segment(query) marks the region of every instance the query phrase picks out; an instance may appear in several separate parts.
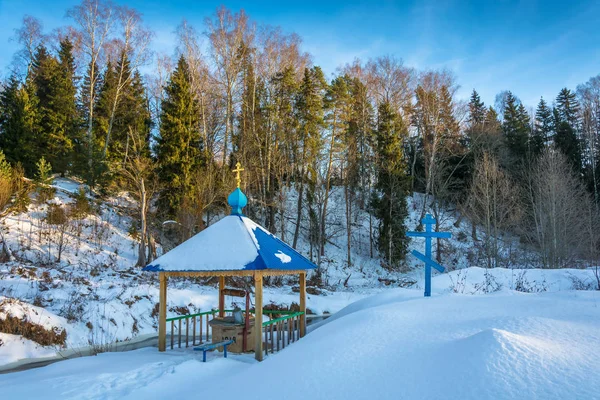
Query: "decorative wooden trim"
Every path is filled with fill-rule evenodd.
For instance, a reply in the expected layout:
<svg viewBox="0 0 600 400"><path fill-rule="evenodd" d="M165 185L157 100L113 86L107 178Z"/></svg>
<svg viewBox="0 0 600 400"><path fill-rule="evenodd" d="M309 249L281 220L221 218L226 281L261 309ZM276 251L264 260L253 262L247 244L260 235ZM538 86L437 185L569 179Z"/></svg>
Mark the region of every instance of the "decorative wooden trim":
<svg viewBox="0 0 600 400"><path fill-rule="evenodd" d="M304 270L241 270L239 271L163 271L158 273L164 274L168 277L217 277L240 276L255 276L256 273L259 273L263 276L272 276L293 275L307 272Z"/></svg>

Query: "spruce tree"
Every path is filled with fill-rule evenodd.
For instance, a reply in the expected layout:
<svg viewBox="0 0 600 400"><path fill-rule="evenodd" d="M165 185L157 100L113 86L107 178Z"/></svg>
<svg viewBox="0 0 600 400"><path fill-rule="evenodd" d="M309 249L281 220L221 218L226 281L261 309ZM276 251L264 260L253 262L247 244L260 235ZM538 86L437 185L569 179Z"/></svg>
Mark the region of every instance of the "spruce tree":
<svg viewBox="0 0 600 400"><path fill-rule="evenodd" d="M556 131L554 143L557 149L561 151L566 156L567 160L573 169L575 173L580 174L582 171L582 155L581 146L578 135L580 106L575 93L564 87L559 93L556 99L556 105L553 112Z"/></svg>
<svg viewBox="0 0 600 400"><path fill-rule="evenodd" d="M483 101L481 101L480 97L476 90L473 90L469 103L469 114L468 123L471 128L476 127L484 123L487 111L487 110Z"/></svg>
<svg viewBox="0 0 600 400"><path fill-rule="evenodd" d="M94 135L96 146L100 149L104 146L111 112L116 89L117 81L115 67L111 60L109 60L106 65L101 81L101 85L97 93L98 93L97 101L95 105L94 116Z"/></svg>
<svg viewBox="0 0 600 400"><path fill-rule="evenodd" d="M41 46L37 49L32 68L32 75L37 97L39 101L40 125L40 155L44 156L54 167L55 172L64 174L70 166L71 157L73 153L73 139L75 134L76 120L75 87L73 81L74 67L69 47L73 47L68 42L62 41L60 51L61 60L48 54L45 47Z"/></svg>
<svg viewBox="0 0 600 400"><path fill-rule="evenodd" d="M77 95L76 68L73 53L74 46L68 38L66 38L60 41L58 55L58 59L60 68L58 76L56 95L54 99L54 104L55 110L60 119L60 124L66 137L66 141L70 142L71 153L67 157L67 162L71 171L73 168L75 144L82 139L81 122L78 112L77 105ZM57 167L57 172L60 172Z"/></svg>
<svg viewBox="0 0 600 400"><path fill-rule="evenodd" d="M85 179L86 183L92 187L96 186L96 179L99 174L99 168L100 152L97 141L94 134L93 126L95 119L94 113L98 97L98 93L102 83L100 76L98 65L95 63L90 63L86 70L83 80L79 98L79 117L82 133L81 138L74 146L75 150L74 173ZM93 131L88 131L91 125ZM90 82L94 82L93 88ZM93 121L89 121L91 116Z"/></svg>
<svg viewBox="0 0 600 400"><path fill-rule="evenodd" d="M372 201L375 215L380 220L378 244L381 255L391 268L397 269L405 256L408 243L404 221L408 214L406 199L410 185L409 185L403 153L403 143L409 134L401 118L392 108L388 102L381 104L378 109L378 122L375 134L376 140L377 177L376 188Z"/></svg>
<svg viewBox="0 0 600 400"><path fill-rule="evenodd" d="M547 104L545 100L541 98L537 108L535 117L536 117L534 134L539 138L537 140L541 141L544 145L548 145L553 138L554 130L554 121L551 108Z"/></svg>
<svg viewBox="0 0 600 400"><path fill-rule="evenodd" d="M159 165L159 178L164 189L161 193L159 200L163 210L170 216L174 216L180 208L183 200L191 191L191 185L192 171L202 164L202 149L203 145L199 131L200 108L192 90L190 73L188 65L184 58L180 57L176 67L165 89L165 97L161 104L160 127L160 136L157 140L156 153Z"/></svg>
<svg viewBox="0 0 600 400"><path fill-rule="evenodd" d="M582 169L582 159L579 141L575 132L569 123L565 120L558 123L556 130L555 141L554 140L555 147L563 153L575 173L580 174Z"/></svg>
<svg viewBox="0 0 600 400"><path fill-rule="evenodd" d="M557 124L557 128L559 123L563 121L568 123L571 128L576 132L578 128L580 106L575 93L564 87L559 93L556 99L556 107L558 119Z"/></svg>
<svg viewBox="0 0 600 400"><path fill-rule="evenodd" d="M111 143L114 162L122 162L132 148L129 138L129 133L135 134L141 143L145 144L143 149L139 149L150 157L150 137L152 126L152 117L150 112L147 93L140 73L136 69L133 73L131 81L125 88L123 97L120 106L121 113L115 123L116 128L114 139Z"/></svg>
<svg viewBox="0 0 600 400"><path fill-rule="evenodd" d="M507 92L504 110L504 115L502 127L505 139L506 145L509 151L509 157L508 164L517 167L517 164L526 160L528 153L529 127L529 118L524 107L514 96L511 92Z"/></svg>
<svg viewBox="0 0 600 400"><path fill-rule="evenodd" d="M0 94L0 147L4 152L8 161L14 165L18 162L22 163L26 175L31 178L36 170L36 163L40 153L39 140L39 123L38 102L33 84L29 78L23 85L13 76Z"/></svg>

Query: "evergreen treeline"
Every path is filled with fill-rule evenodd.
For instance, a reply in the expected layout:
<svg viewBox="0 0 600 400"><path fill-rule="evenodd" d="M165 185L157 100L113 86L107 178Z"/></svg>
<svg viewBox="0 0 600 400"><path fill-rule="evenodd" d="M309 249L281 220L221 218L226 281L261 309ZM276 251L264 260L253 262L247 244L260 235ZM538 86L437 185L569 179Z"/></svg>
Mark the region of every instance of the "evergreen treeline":
<svg viewBox="0 0 600 400"><path fill-rule="evenodd" d="M600 76L572 90L564 88L550 104L542 98L535 110L530 110L511 92L501 92L495 107L484 105L475 89L468 103L456 100L456 78L448 71L415 71L391 56L346 65L330 80L301 48L300 37L272 27L255 25L242 10L237 14L221 6L205 23L208 52L203 54L199 33L185 21L176 29L178 42L176 55L154 55L148 50L152 36L137 11L96 0L86 0L67 12L72 26L43 37L41 23L28 16L16 35L23 47L16 56L12 75L2 83L0 94L0 154L5 175L10 167L33 178L43 158L56 174L77 176L98 192L128 191L140 201L140 266L151 256L152 221L177 220L181 241L200 230L226 208L225 197L233 186L231 169L238 161L244 166L244 190L252 200L245 212L296 247L300 236L307 238L311 257L319 263L332 232L326 220L331 213L330 195L332 187L343 189L348 243L346 264L352 264L353 226L366 222L357 220L357 209L368 212L372 256L380 255L387 268L400 268L406 253L407 196L415 191L425 194L419 213L431 212L440 222L446 209L455 209L459 223L464 215L473 221L471 236L480 245L487 267L508 263L503 237L507 231L541 251L544 266L559 267L598 258L597 222L599 197ZM297 206L291 234L284 229L286 206L291 195ZM157 206L150 215L150 202L156 194ZM153 67L152 73L143 77L139 69Z"/></svg>

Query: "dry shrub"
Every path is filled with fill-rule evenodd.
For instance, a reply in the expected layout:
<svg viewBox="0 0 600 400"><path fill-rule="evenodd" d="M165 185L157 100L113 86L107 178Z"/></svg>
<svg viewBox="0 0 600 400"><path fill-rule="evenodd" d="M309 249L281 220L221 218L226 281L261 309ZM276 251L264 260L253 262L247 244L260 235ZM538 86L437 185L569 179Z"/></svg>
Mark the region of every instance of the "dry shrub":
<svg viewBox="0 0 600 400"><path fill-rule="evenodd" d="M11 178L7 179L1 175L0 176L0 209L3 209L9 202L12 195L12 182Z"/></svg>
<svg viewBox="0 0 600 400"><path fill-rule="evenodd" d="M6 160L1 150L0 153L0 210L2 210L9 202L13 193L14 186L13 183L13 172L11 167Z"/></svg>
<svg viewBox="0 0 600 400"><path fill-rule="evenodd" d="M93 212L93 208L91 204L86 195L84 187L80 187L77 193L74 197L74 202L71 206L69 211L71 216L76 219L81 219L85 217Z"/></svg>
<svg viewBox="0 0 600 400"><path fill-rule="evenodd" d="M159 303L155 303L155 305L152 310L151 315L152 318L156 318L157 319L159 315L159 311L160 305Z"/></svg>
<svg viewBox="0 0 600 400"><path fill-rule="evenodd" d="M188 307L182 306L174 306L170 308L169 311L174 313L178 315L187 315L191 314L191 313Z"/></svg>
<svg viewBox="0 0 600 400"><path fill-rule="evenodd" d="M51 284L53 283L53 279L51 275L48 271L44 271L41 276L42 281L47 284Z"/></svg>
<svg viewBox="0 0 600 400"><path fill-rule="evenodd" d="M59 345L64 347L66 342L67 335L66 330L55 327L49 330L38 324L33 323L27 320L27 318L20 318L7 315L5 319L0 319L0 332L9 334L20 335L25 338L44 346Z"/></svg>
<svg viewBox="0 0 600 400"><path fill-rule="evenodd" d="M63 225L68 221L67 215L64 208L59 205L51 204L48 209L46 217L46 222L51 225Z"/></svg>
<svg viewBox="0 0 600 400"><path fill-rule="evenodd" d="M22 164L18 163L13 167L13 193L15 193L15 199L12 206L12 210L17 213L26 212L31 202L30 196L29 196L32 185L25 179L25 173Z"/></svg>

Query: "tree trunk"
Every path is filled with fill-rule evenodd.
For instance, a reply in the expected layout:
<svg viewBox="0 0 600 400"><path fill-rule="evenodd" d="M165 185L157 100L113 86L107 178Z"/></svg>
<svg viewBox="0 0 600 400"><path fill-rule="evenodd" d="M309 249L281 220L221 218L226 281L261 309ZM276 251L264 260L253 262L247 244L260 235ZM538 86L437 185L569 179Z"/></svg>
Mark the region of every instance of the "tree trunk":
<svg viewBox="0 0 600 400"><path fill-rule="evenodd" d="M331 173L333 158L335 138L335 128L334 128L331 135L329 157L327 168L326 178L325 195L321 215L320 238L320 256L325 256L326 227L326 218L329 195L331 177ZM334 117L334 127L336 122Z"/></svg>
<svg viewBox="0 0 600 400"><path fill-rule="evenodd" d="M300 226L302 214L303 197L304 181L304 168L303 166L302 178L300 183L300 187L298 191L297 210L296 224L294 234L293 242L292 247L296 250L300 230Z"/></svg>
<svg viewBox="0 0 600 400"><path fill-rule="evenodd" d="M138 250L138 257L137 266L142 267L146 265L146 250L147 222L147 201L146 196L147 196L144 179L140 179L140 208L141 230L140 234L141 234L139 247Z"/></svg>
<svg viewBox="0 0 600 400"><path fill-rule="evenodd" d="M352 220L352 201L350 198L350 191L347 184L345 187L345 191L346 213L346 224L347 230L346 228L347 236L347 264L349 267L352 265L351 252L351 238L352 228L351 224Z"/></svg>

